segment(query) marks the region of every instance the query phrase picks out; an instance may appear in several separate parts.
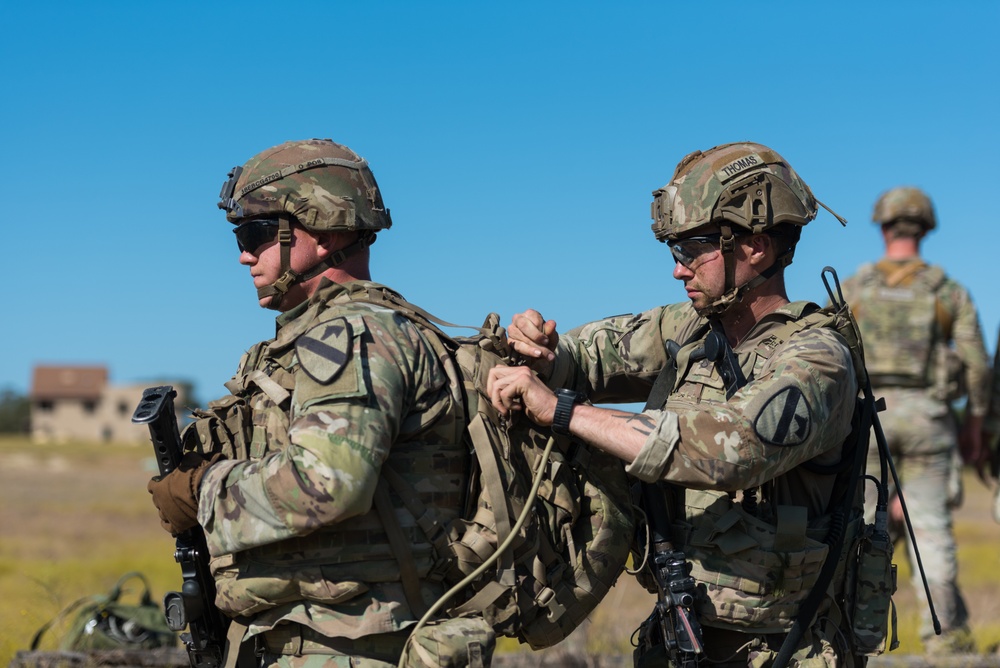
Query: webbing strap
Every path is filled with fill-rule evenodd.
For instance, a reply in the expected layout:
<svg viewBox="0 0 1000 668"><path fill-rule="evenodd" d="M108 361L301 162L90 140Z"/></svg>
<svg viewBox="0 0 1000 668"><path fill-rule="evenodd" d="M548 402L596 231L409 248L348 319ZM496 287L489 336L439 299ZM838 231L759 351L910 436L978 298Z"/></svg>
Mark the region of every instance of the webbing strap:
<svg viewBox="0 0 1000 668"><path fill-rule="evenodd" d="M434 513L430 511L420 498L416 491L387 461L383 465L381 472L382 476L402 500L404 504L441 556L447 554L449 544L447 535Z"/></svg>
<svg viewBox="0 0 1000 668"><path fill-rule="evenodd" d="M412 612L415 617L420 617L427 611L427 607L422 600L420 582L410 546L404 534L394 511L384 479L380 477L374 495L374 504L377 512L387 536L391 552L400 566L400 575L405 596Z"/></svg>
<svg viewBox="0 0 1000 668"><path fill-rule="evenodd" d="M481 469L481 480L492 506L498 545L503 543L510 534L513 524L500 470L496 459L497 455L492 446L492 440L489 435L482 414L476 414L470 422L468 428ZM512 551L507 551L499 557L498 572L500 582L508 586L514 586L513 559Z"/></svg>
<svg viewBox="0 0 1000 668"><path fill-rule="evenodd" d="M454 608L451 614L454 616L462 616L469 613L480 613L509 591L508 587L501 584L495 580L490 580L471 598L461 605Z"/></svg>
<svg viewBox="0 0 1000 668"><path fill-rule="evenodd" d="M676 353L681 349L703 337L709 328L709 324L705 323L698 328L684 343L677 347L676 351L668 349L667 361L658 374L648 395L644 410L659 410L664 406L674 387L678 371Z"/></svg>
<svg viewBox="0 0 1000 668"><path fill-rule="evenodd" d="M363 157L356 161L345 159L326 157L320 157L286 167L278 171L264 176L244 186L239 190L234 199L241 199L247 194L269 183L282 179L289 175L320 166L336 166L359 170L359 171L368 166L367 162Z"/></svg>
<svg viewBox="0 0 1000 668"><path fill-rule="evenodd" d="M249 626L234 619L230 622L227 634L225 654L223 664L225 668L235 668L239 663L241 645L248 627Z"/></svg>
<svg viewBox="0 0 1000 668"><path fill-rule="evenodd" d="M918 272L928 266L922 261L910 262L899 267L894 263L878 263L876 266L883 274L885 285L891 288L903 285L905 281L911 280Z"/></svg>
<svg viewBox="0 0 1000 668"><path fill-rule="evenodd" d="M283 405L286 400L290 398L291 394L263 371L262 369L257 369L247 376L247 381L254 384L266 395L279 406Z"/></svg>

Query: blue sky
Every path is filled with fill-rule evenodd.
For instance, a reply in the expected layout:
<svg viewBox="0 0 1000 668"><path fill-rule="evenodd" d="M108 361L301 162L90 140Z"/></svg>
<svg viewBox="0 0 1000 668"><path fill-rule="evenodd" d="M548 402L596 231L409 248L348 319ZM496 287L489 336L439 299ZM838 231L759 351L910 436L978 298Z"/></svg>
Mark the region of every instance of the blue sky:
<svg viewBox="0 0 1000 668"><path fill-rule="evenodd" d="M7 0L0 43L3 216L6 315L0 333L0 387L27 393L34 364L106 364L115 384L178 378L192 381L202 401L221 395L243 349L273 334L273 313L259 309L251 282L216 200L227 171L263 149L289 139L330 137L368 158L395 222L373 248L373 276L444 319L478 325L490 310L508 317L531 305L567 328L596 318L684 299L667 251L648 229L651 192L668 181L677 162L690 151L742 139L765 143L785 156L822 201L850 221L845 229L825 211L806 229L788 279L792 299L825 299L819 272L830 264L844 277L883 250L870 210L882 190L904 184L925 188L935 201L941 228L925 241L924 254L969 288L981 312L988 350L994 350L1000 314L995 295L999 220L996 211L1000 94L999 2L620 2L169 2L17 3Z"/></svg>

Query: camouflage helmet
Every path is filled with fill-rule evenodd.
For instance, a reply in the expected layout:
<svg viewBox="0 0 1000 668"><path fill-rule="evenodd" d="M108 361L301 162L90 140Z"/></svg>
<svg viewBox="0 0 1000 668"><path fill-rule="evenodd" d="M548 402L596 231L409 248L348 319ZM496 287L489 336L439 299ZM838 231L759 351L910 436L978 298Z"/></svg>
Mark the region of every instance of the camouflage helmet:
<svg viewBox="0 0 1000 668"><path fill-rule="evenodd" d="M228 220L236 225L237 240L243 227L266 224L274 230L279 245L281 275L275 282L257 289L259 300L269 297L268 308L280 309L292 306L284 299L291 287L309 280L344 263L346 259L363 251L374 242L376 233L391 226L390 213L384 206L379 189L366 161L350 149L326 138L287 142L266 150L250 159L245 165L234 167L228 174L220 195L219 208L224 209ZM358 232L353 241L310 267L297 271L292 269L291 251L294 223L314 233Z"/></svg>
<svg viewBox="0 0 1000 668"><path fill-rule="evenodd" d="M932 202L925 192L915 187L896 187L885 192L879 197L875 204L872 217L873 222L880 225L885 225L902 219L917 222L926 232L936 228L936 218Z"/></svg>
<svg viewBox="0 0 1000 668"><path fill-rule="evenodd" d="M677 167L669 184L655 191L651 211L654 222L652 229L660 242L679 238L698 228L714 223L728 223L759 234L783 223L802 227L817 216L817 202L808 186L778 153L760 144L744 142L719 145L704 152L696 151L686 156Z"/></svg>
<svg viewBox="0 0 1000 668"><path fill-rule="evenodd" d="M261 152L242 166L231 170L220 194L219 208L225 209L230 222L237 224L246 219L288 215L305 228L316 232L362 230L377 231L391 227L390 213L384 206L378 186L367 162L347 147L325 138L299 141L289 141Z"/></svg>

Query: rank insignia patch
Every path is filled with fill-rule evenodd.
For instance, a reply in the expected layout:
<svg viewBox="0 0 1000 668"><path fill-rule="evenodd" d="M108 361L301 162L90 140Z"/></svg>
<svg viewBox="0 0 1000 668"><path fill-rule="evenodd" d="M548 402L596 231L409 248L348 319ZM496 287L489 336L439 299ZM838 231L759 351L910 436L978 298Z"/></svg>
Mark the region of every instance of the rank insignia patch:
<svg viewBox="0 0 1000 668"><path fill-rule="evenodd" d="M810 408L802 392L797 387L787 387L771 398L765 405L755 419L754 428L759 438L769 444L779 446L794 446L803 443L809 435L811 426L811 417Z"/></svg>
<svg viewBox="0 0 1000 668"><path fill-rule="evenodd" d="M331 382L345 366L350 356L352 343L351 328L345 319L338 318L315 326L299 337L295 345L299 362L303 370L316 382L324 385Z"/></svg>

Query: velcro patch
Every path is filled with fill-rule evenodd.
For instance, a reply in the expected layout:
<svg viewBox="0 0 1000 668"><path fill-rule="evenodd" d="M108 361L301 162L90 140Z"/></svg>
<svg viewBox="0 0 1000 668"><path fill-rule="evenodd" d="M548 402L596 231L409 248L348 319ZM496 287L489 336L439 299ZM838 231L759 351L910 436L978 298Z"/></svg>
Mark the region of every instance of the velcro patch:
<svg viewBox="0 0 1000 668"><path fill-rule="evenodd" d="M757 168L766 164L758 153L752 153L748 155L731 162L716 170L716 177L723 183L737 175L752 168Z"/></svg>
<svg viewBox="0 0 1000 668"><path fill-rule="evenodd" d="M778 446L793 446L801 444L808 438L811 428L811 412L806 398L797 387L790 386L775 394L763 407L754 422L754 428L759 438L766 443Z"/></svg>
<svg viewBox="0 0 1000 668"><path fill-rule="evenodd" d="M299 362L303 370L316 382L324 385L330 383L340 372L349 360L352 348L352 337L350 325L344 318L336 318L313 327L298 338L295 345Z"/></svg>

